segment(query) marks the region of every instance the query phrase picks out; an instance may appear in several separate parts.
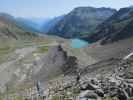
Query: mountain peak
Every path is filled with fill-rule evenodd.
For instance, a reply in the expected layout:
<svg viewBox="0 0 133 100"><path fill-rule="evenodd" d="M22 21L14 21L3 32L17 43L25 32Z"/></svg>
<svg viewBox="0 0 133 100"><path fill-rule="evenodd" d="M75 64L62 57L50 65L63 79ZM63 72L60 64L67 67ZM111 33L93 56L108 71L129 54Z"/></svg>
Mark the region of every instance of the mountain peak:
<svg viewBox="0 0 133 100"><path fill-rule="evenodd" d="M133 36L132 32L133 30L133 8L127 7L126 8L122 8L117 12L110 17L110 18L105 21L100 25L97 28L95 34L90 35L88 36L88 40L92 40L91 39L95 41L100 40L102 40L101 44L104 44L113 42L123 39L128 38L132 36Z"/></svg>
<svg viewBox="0 0 133 100"><path fill-rule="evenodd" d="M77 37L85 33L90 33L95 29L97 25L101 23L111 16L116 12L116 10L109 8L102 8L86 7L78 7L74 9L71 12L64 16L62 20L61 20L53 27L49 30L48 34L51 34L61 36L67 38Z"/></svg>

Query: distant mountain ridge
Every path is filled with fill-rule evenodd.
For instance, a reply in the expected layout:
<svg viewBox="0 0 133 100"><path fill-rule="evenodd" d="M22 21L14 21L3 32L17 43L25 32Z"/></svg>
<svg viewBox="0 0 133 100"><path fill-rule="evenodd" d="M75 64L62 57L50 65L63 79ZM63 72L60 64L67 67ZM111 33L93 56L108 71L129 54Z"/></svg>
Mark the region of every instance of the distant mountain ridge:
<svg viewBox="0 0 133 100"><path fill-rule="evenodd" d="M39 33L51 35L55 35L60 36L66 38L72 38L79 37L86 34L91 34L93 32L97 25L98 25L108 18L109 17L114 13L116 12L116 10L111 8L103 8L85 7L79 7L77 8L76 8L69 13L65 15L60 16L53 18L45 19L44 17L44 20L35 18L25 18L21 17L19 18L9 15L5 13L0 14L3 16L7 15L5 16L9 17L7 19L13 20L15 24L23 30L27 32Z"/></svg>
<svg viewBox="0 0 133 100"><path fill-rule="evenodd" d="M17 25L15 20L13 16L7 14L1 13L0 14L0 48L9 47L12 45L15 45L16 41L17 43L21 41L33 39L31 38L36 37L38 36L34 33L28 32L24 30L19 26Z"/></svg>
<svg viewBox="0 0 133 100"><path fill-rule="evenodd" d="M32 17L34 18L30 17L32 18L20 17L15 17L9 14L5 13L0 13L0 17L3 17L9 20L14 22L14 24L15 24L22 29L27 32L40 33L44 34L50 30L48 29L52 29L50 28L54 27L55 24L63 18L63 16L60 16L52 18L40 18Z"/></svg>
<svg viewBox="0 0 133 100"><path fill-rule="evenodd" d="M41 30L43 33L46 33L55 26L58 22L64 18L63 14L62 16L59 16L51 19L46 22L42 25Z"/></svg>
<svg viewBox="0 0 133 100"><path fill-rule="evenodd" d="M0 14L0 33L1 37L0 38L5 37L6 38L7 37L8 38L9 37L17 39L21 37L19 36L23 34L24 36L25 31L24 33L24 29L23 31L19 26L17 26L15 21L12 16L11 16L7 14L2 14L4 13Z"/></svg>
<svg viewBox="0 0 133 100"><path fill-rule="evenodd" d="M35 32L40 33L44 33L45 31L44 32L45 28L47 31L50 23L51 22L52 25L52 21L50 20L54 20L54 18L39 18L35 17L31 18L33 17L29 18L19 17L21 18L16 18L16 20L19 26L20 26L25 30L29 32Z"/></svg>
<svg viewBox="0 0 133 100"><path fill-rule="evenodd" d="M25 31L30 32L40 32L39 28L38 30L38 25L30 20L29 19L21 18L16 18L15 21L16 19L16 24L25 30Z"/></svg>
<svg viewBox="0 0 133 100"><path fill-rule="evenodd" d="M77 37L86 33L91 33L96 27L98 25L114 14L116 11L115 9L109 8L102 8L86 7L80 7L76 8L66 15L65 14L64 18L59 21L54 27L49 30L48 34L56 35L67 38Z"/></svg>
<svg viewBox="0 0 133 100"><path fill-rule="evenodd" d="M6 13L0 13L0 17L5 18L2 20L6 19L5 20L10 22L13 23L15 24L13 25L15 25L21 29L26 32L38 32L40 31L35 28L37 27L36 23L33 22L28 19L24 18L18 18Z"/></svg>
<svg viewBox="0 0 133 100"><path fill-rule="evenodd" d="M94 34L92 35L85 36L84 39L89 41L90 40L95 41L102 40L101 43L102 44L104 44L117 41L123 39L133 36L133 32L132 34L133 30L133 9L132 7L128 7L126 8L122 8L108 19L96 28L96 30Z"/></svg>

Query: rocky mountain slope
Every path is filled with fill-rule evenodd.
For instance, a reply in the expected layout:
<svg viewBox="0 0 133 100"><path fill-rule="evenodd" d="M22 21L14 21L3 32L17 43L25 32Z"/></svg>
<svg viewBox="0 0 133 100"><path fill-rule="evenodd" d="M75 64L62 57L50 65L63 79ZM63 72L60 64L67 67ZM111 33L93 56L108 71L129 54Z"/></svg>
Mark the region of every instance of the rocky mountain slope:
<svg viewBox="0 0 133 100"><path fill-rule="evenodd" d="M89 40L92 41L102 40L101 43L102 44L104 44L116 41L127 38L133 36L132 32L133 30L132 31L133 27L133 8L131 7L127 7L129 8L122 8L111 17L104 22L96 28L95 34L86 36L84 37L83 38L89 41Z"/></svg>
<svg viewBox="0 0 133 100"><path fill-rule="evenodd" d="M34 62L36 63L36 66L34 67L40 66L41 67L39 70L39 67L38 68L38 72L36 71L33 76L35 75L35 81L36 79L41 81L48 80L50 78L52 78L61 74L62 74L66 73L70 71L70 73L74 73L74 71L76 71L77 64L76 61L77 60L76 57L72 56L68 56L67 52L63 50L63 49L60 45L58 46L59 45L51 47L50 47L47 54L43 57L39 60L41 61ZM37 68L33 69L36 70L36 69Z"/></svg>
<svg viewBox="0 0 133 100"><path fill-rule="evenodd" d="M1 38L0 36L1 40L3 37L4 39L8 38L6 39L10 38L18 40L19 39L23 39L27 37L31 37L31 36L36 34L32 34L24 31L23 29L16 25L16 23L13 19L13 17L7 14L0 14L0 32Z"/></svg>
<svg viewBox="0 0 133 100"><path fill-rule="evenodd" d="M82 35L86 33L91 33L96 27L98 25L114 14L116 11L115 9L107 8L101 8L85 7L80 7L76 8L69 13L70 14L65 15L63 19L58 22L55 26L56 27L51 28L48 33L51 34L60 36L68 38L74 37Z"/></svg>
<svg viewBox="0 0 133 100"><path fill-rule="evenodd" d="M88 56L90 56L97 61L93 64L91 64L85 67L77 67L75 74L70 75L72 74L67 73L65 76L61 75L56 77L56 78L50 80L47 87L49 91L45 91L44 93L48 99L53 100L59 98L65 99L64 98L75 100L82 100L86 99L103 100L128 100L132 98L133 94L132 90L133 90L132 84L133 84L132 78L133 76L132 72L133 68L132 69L133 60L132 55L133 47L131 42L133 38L129 38L124 40L123 40L113 43L105 45L103 45L93 44L88 47L86 47L84 53L85 51ZM77 65L80 66L82 65Z"/></svg>

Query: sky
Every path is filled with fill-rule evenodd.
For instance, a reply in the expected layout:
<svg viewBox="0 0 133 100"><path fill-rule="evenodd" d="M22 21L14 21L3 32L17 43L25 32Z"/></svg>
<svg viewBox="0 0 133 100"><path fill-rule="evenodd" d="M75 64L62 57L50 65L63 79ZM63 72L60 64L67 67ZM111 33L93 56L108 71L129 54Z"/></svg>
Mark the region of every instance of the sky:
<svg viewBox="0 0 133 100"><path fill-rule="evenodd" d="M3 12L8 13L14 16L19 17L28 17L30 18L35 17L42 18L40 17L46 18L58 16L65 14L69 12L76 7L85 6L89 6L98 7L109 7L119 9L123 7L125 7L133 5L133 0L0 0L0 12Z"/></svg>

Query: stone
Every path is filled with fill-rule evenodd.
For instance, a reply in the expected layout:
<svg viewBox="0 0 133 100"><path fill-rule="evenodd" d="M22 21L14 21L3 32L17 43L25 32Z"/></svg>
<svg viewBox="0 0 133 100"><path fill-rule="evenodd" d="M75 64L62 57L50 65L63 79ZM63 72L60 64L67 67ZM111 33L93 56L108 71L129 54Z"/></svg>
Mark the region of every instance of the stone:
<svg viewBox="0 0 133 100"><path fill-rule="evenodd" d="M118 96L119 100L128 100L128 96L124 93L124 90L123 92L120 88L118 91Z"/></svg>
<svg viewBox="0 0 133 100"><path fill-rule="evenodd" d="M85 83L81 84L81 90L95 90L99 87L98 86L91 84L93 83L87 82L83 82Z"/></svg>
<svg viewBox="0 0 133 100"><path fill-rule="evenodd" d="M100 97L104 97L104 91L100 89L98 89L94 92Z"/></svg>
<svg viewBox="0 0 133 100"><path fill-rule="evenodd" d="M93 92L95 91L87 90L82 92L81 92L79 96L80 100L83 98L92 99L97 99L98 97L99 96L95 93Z"/></svg>

